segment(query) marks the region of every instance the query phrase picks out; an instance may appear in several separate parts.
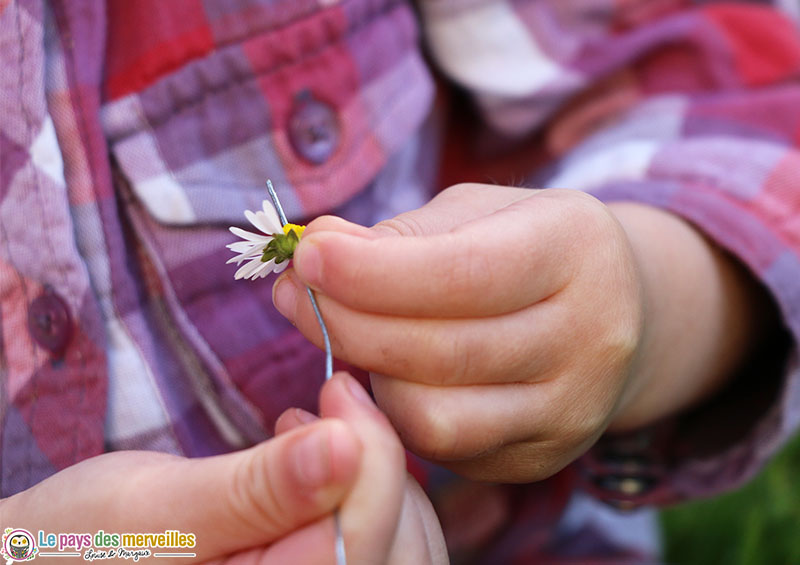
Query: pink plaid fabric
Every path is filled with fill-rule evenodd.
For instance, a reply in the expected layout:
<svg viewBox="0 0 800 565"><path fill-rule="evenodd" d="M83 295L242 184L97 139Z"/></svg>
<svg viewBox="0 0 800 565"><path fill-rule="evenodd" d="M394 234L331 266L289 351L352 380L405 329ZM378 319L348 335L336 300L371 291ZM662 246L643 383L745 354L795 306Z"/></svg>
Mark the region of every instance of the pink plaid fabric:
<svg viewBox="0 0 800 565"><path fill-rule="evenodd" d="M268 176L277 185L289 216L297 220L332 212L366 225L422 204L433 191L444 136L437 120L433 71L470 95L499 144L486 151L496 157L447 171L449 179L482 180L502 159L510 138L537 140L515 158L533 184L587 190L606 200L634 200L662 207L688 219L746 264L772 294L786 322L786 339L775 342L774 364L759 366L708 407L631 438L606 438L580 463L538 486L472 485L411 457L410 467L428 489L441 515L454 560L495 563L639 561L656 546L648 514L617 515L584 493L622 505L669 502L728 489L751 477L794 431L800 418L800 375L795 346L800 327L800 44L794 3L663 0L421 0L416 10L404 0L169 1L0 0L0 495L11 495L82 459L111 449L150 449L195 456L226 452L270 437L275 418L289 405L313 409L323 370L321 356L271 307L270 284L236 283L226 262L227 225L241 223L244 208L258 208ZM648 488L631 496L613 485L629 466L614 464L639 459ZM306 140L296 138L303 107L316 111ZM303 143L322 144L323 155L309 153ZM326 147L318 129L335 135Z"/></svg>

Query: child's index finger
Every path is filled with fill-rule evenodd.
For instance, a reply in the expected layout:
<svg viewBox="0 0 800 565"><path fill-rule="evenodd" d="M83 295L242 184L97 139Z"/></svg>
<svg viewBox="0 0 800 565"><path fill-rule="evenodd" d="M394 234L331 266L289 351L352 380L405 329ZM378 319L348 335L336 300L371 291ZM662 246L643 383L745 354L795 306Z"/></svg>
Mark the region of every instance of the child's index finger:
<svg viewBox="0 0 800 565"><path fill-rule="evenodd" d="M474 317L512 312L550 296L565 284L568 273L561 250L568 242L561 230L553 228L553 214L534 214L516 204L465 224L445 233L418 236L368 237L335 231L317 231L303 237L294 255L294 267L301 280L313 288L353 309L381 314L405 316Z"/></svg>

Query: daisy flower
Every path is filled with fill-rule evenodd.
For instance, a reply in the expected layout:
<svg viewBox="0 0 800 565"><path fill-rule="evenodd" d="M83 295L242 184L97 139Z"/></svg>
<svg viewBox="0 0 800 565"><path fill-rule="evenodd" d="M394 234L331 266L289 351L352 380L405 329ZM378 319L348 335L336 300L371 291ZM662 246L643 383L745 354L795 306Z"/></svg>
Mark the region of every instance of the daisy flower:
<svg viewBox="0 0 800 565"><path fill-rule="evenodd" d="M280 273L287 267L305 227L288 223L282 227L276 210L268 200L264 200L261 211L253 212L247 209L244 213L249 222L263 233L253 233L237 227L230 227L230 232L243 239L225 246L237 254L226 262L228 263L245 264L238 269L235 274L235 279L253 279L262 278L273 272Z"/></svg>

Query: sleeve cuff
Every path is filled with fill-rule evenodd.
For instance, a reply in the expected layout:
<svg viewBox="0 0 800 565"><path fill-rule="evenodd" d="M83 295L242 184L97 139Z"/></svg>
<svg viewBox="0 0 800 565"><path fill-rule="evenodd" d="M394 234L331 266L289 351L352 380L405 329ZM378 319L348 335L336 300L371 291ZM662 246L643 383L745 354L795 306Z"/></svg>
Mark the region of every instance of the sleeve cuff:
<svg viewBox="0 0 800 565"><path fill-rule="evenodd" d="M747 266L768 290L780 311L785 328L769 338L764 351L722 391L696 408L632 434L603 437L577 464L583 488L592 495L616 507L627 509L650 504L663 505L720 493L740 485L754 476L793 434L800 421L800 367L796 346L800 335L800 258L779 234L736 199L723 192L701 186L686 186L679 183L640 180L606 185L591 192L605 202L626 200L654 206L672 212L690 222Z"/></svg>

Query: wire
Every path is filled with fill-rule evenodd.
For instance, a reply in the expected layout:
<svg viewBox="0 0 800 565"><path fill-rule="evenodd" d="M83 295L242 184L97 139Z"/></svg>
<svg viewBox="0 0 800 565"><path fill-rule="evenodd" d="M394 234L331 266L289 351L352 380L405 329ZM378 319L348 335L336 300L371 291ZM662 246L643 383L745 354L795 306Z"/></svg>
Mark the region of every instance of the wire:
<svg viewBox="0 0 800 565"><path fill-rule="evenodd" d="M327 327L321 314L314 292L310 287L305 286L313 309L321 330L323 338L325 351L325 380L327 381L331 379L333 373L332 366L332 351ZM334 515L335 530L336 536L335 544L336 560L337 565L347 565L343 534L338 509ZM285 226L288 222L277 194L269 178L266 183L270 197L277 212L282 226Z"/></svg>

